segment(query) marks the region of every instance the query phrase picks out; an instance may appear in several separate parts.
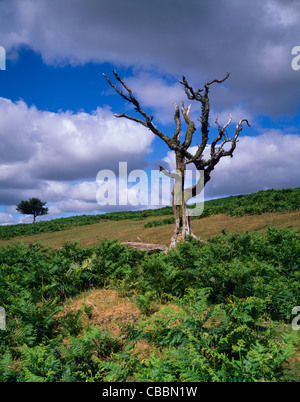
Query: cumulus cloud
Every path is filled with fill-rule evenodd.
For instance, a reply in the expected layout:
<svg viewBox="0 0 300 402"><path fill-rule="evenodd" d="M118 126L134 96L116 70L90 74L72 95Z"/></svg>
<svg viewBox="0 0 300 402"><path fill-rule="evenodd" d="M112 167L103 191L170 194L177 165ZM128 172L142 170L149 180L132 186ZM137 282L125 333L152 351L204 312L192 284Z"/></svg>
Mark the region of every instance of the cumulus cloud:
<svg viewBox="0 0 300 402"><path fill-rule="evenodd" d="M128 121L116 119L110 110L99 108L91 114L80 112L76 114L69 112L54 113L38 110L34 106L28 107L22 100L16 103L0 98L0 136L2 144L1 149L1 157L4 162L3 169L12 162L26 165L26 171L31 173L36 178L69 180L90 177L100 168L104 167L113 168L116 162L123 158L130 161L137 166L142 163L145 155L149 150L153 135L147 130Z"/></svg>
<svg viewBox="0 0 300 402"><path fill-rule="evenodd" d="M128 87L132 89L137 99L142 103L143 107L146 107L155 113L155 120L163 124L167 124L174 119L174 102L180 105L181 100L185 100L186 98L183 87L176 81L171 83L161 77L156 76L152 74L144 72L131 77L124 78Z"/></svg>
<svg viewBox="0 0 300 402"><path fill-rule="evenodd" d="M233 158L223 158L213 173L211 181L207 184L207 195L216 196L249 193L261 190L273 188L295 187L299 186L299 176L300 164L298 155L300 151L300 137L296 135L284 135L274 129L256 137L242 137L239 142Z"/></svg>
<svg viewBox="0 0 300 402"><path fill-rule="evenodd" d="M49 214L45 219L68 213L101 213L102 211L96 201L97 186L95 181L98 170L109 169L117 172L120 161L127 161L129 170L148 167L147 156L151 149L151 145L154 137L149 130L130 121L123 119L116 119L112 112L108 109L99 108L90 114L81 112L77 113L67 112L52 113L39 110L33 106L29 107L24 101L13 102L0 97L0 157L3 162L0 167L0 204L9 206L10 212L15 213L15 207L21 200L37 197L48 203L49 209ZM2 223L11 223L12 215L5 215L0 216ZM27 222L26 217L22 217L20 222Z"/></svg>
<svg viewBox="0 0 300 402"><path fill-rule="evenodd" d="M193 101L189 100L186 95L183 86L177 81L172 80L170 81L166 78L152 74L143 72L133 76L123 77L124 80L142 106L144 110L148 111L149 115L154 115L154 123L164 126L174 124L174 102L180 107L183 100L185 107L191 105L190 117L195 123L196 127L200 127L201 106L201 102ZM215 105L212 100L211 104L210 117L211 124L214 125L217 118L221 125L226 124L231 114L233 123L237 123L241 118L246 118L250 121L254 121L254 116L249 110L240 103L230 107L226 103L224 108L220 109L218 104ZM218 91L228 94L228 88L222 86ZM133 114L133 107L129 105L129 110L128 114ZM218 88L215 85L211 90L210 96ZM183 117L181 119L183 131L185 124ZM126 108L127 104L123 106Z"/></svg>
<svg viewBox="0 0 300 402"><path fill-rule="evenodd" d="M239 140L233 158L227 157L222 158L211 174L211 179L205 187L205 199L216 198L232 195L244 194L272 188L276 189L290 187L295 187L299 186L299 181L300 161L298 156L300 152L300 136L289 134L283 134L277 130L270 130L256 137L242 136ZM173 153L169 152L163 161L171 170L175 170L175 161ZM209 150L206 149L207 157Z"/></svg>
<svg viewBox="0 0 300 402"><path fill-rule="evenodd" d="M41 54L46 63L54 65L68 63L75 65L90 62L110 62L118 66L123 65L146 69L152 68L180 78L181 73L187 75L194 85L199 85L206 80L216 77L220 78L228 71L232 73L230 85L230 95L218 88L215 97L218 107L232 106L238 102L244 102L252 112L263 114L270 113L274 115L294 113L299 106L299 97L296 83L297 77L291 67L291 52L299 35L300 5L298 1L269 0L265 1L254 0L248 3L231 0L214 0L206 1L188 0L184 3L180 0L152 0L151 5L139 0L126 1L116 0L101 2L97 0L46 0L34 1L3 0L0 5L0 30L2 43L8 51L8 57L15 56L19 47L24 45ZM151 99L151 91L149 87L147 97Z"/></svg>
<svg viewBox="0 0 300 402"><path fill-rule="evenodd" d="M10 224L14 222L14 219L12 215L7 213L0 212L0 226L2 225L6 225Z"/></svg>
<svg viewBox="0 0 300 402"><path fill-rule="evenodd" d="M222 158L212 173L210 181L205 188L204 195L206 199L216 198L225 196L249 193L272 188L295 187L299 185L299 176L300 164L298 156L300 151L300 136L289 134L283 134L277 130L270 130L256 137L242 136L232 158ZM74 184L55 181L44 181L40 187L39 195L43 199L49 201L49 214L42 219L48 219L57 216L62 216L67 213L75 214L80 213L101 213L119 210L142 209L170 205L171 201L170 191L173 185L160 171L144 172L145 178L140 170L132 171L128 170L128 202L122 203L125 194L120 185L120 179L116 174L116 182L107 184L99 194L104 200L104 205L97 204L97 193L104 182L85 181ZM174 153L170 151L162 160L162 165L171 171L175 169L175 162ZM10 223L15 210L12 206L6 209L9 214L0 214L1 223ZM106 204L104 190L109 190L109 196L115 196L115 203ZM34 196L34 191L26 190L23 194L28 196ZM29 222L31 217L22 217L20 222ZM205 151L205 158L209 156L209 147ZM191 152L196 151L196 147L192 147Z"/></svg>
<svg viewBox="0 0 300 402"><path fill-rule="evenodd" d="M3 162L0 168L1 203L5 204L13 191L18 189L22 192L34 193L38 190L48 196L51 200L55 201L56 194L66 191L65 184L57 182L95 178L99 169L116 169L120 160L128 161L130 169L147 166L146 157L151 148L151 144L154 136L145 128L123 119L116 119L110 110L99 108L91 114L81 112L76 114L69 112L53 113L38 110L35 106L29 107L22 101L14 102L0 97L0 156Z"/></svg>
<svg viewBox="0 0 300 402"><path fill-rule="evenodd" d="M91 62L100 63L109 62L119 67L132 67L131 71L125 79L145 108L155 115L155 122L164 125L172 123L174 112L173 102L188 101L178 81L183 73L195 89L202 88L205 81L224 77L227 71L232 73L230 78L221 85L214 84L211 88L211 124L218 117L220 124L225 124L231 112L234 122L247 117L258 130L257 116L269 116L274 119L280 116L296 113L299 107L299 73L291 68L292 50L300 33L300 4L298 0L273 0L244 2L232 0L212 0L208 1L188 0L152 0L150 4L140 0L113 0L100 2L96 0L1 0L0 5L0 26L1 46L5 47L8 60L17 60L20 49L27 47L40 54L44 62L53 66L69 65L74 66ZM0 204L11 206L0 217L4 223L11 221L14 205L22 199L36 196L48 201L51 216L72 212L99 212L95 197L97 187L95 180L97 172L102 169L111 169L116 173L119 161L128 161L128 171L146 168L154 137L149 130L128 120L115 118L109 108L99 107L91 113L65 111L52 113L29 106L23 101L14 102L0 97ZM299 137L269 130L256 137L242 136L233 158L223 158L214 171L206 189L206 196L213 197L256 191L262 188L297 186ZM191 116L196 123L200 115L201 104L193 103ZM164 160L172 165L173 155L168 154ZM132 188L130 193L134 196L136 188Z"/></svg>

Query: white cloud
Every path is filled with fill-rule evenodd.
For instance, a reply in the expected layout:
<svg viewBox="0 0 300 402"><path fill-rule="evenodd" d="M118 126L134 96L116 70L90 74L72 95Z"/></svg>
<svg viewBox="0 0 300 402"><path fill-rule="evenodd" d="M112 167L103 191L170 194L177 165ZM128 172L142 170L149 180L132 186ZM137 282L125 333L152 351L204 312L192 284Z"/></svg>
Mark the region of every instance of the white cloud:
<svg viewBox="0 0 300 402"><path fill-rule="evenodd" d="M10 224L14 222L14 219L12 215L10 214L5 213L1 212L0 213L0 225L6 225Z"/></svg>
<svg viewBox="0 0 300 402"><path fill-rule="evenodd" d="M150 131L139 125L124 119L117 119L109 109L98 108L90 114L81 112L76 114L69 112L52 113L45 111L38 110L35 106L29 107L22 101L14 102L0 97L0 155L2 162L0 169L0 204L9 206L9 210L14 214L16 205L22 200L37 197L46 202L50 213L45 219L68 212L92 213L96 212L100 213L101 209L96 202L96 176L99 170L110 169L117 171L120 161L128 161L128 171L138 168L145 168L148 164L146 157L150 150L154 136ZM11 215L3 215L4 222L11 223L10 219ZM20 222L27 222L29 218L22 217Z"/></svg>
<svg viewBox="0 0 300 402"><path fill-rule="evenodd" d="M265 9L269 17L265 24L270 25L279 26L285 26L289 27L299 23L300 11L296 4L297 0L287 1L288 0L282 1L283 0L276 1L268 0L264 2Z"/></svg>
<svg viewBox="0 0 300 402"><path fill-rule="evenodd" d="M71 213L91 214L96 213L101 213L101 210L99 206L94 202L95 203L86 202L85 200L77 199L67 199L69 200L64 200L58 203L56 207L56 210L51 211L54 212L58 215L58 214Z"/></svg>
<svg viewBox="0 0 300 402"><path fill-rule="evenodd" d="M201 106L201 102L193 101L189 100L184 92L184 88L178 81L169 83L166 79L149 73L141 73L136 76L123 78L126 83L141 104L144 109L149 108L154 115L154 121L163 124L174 124L174 101L181 109L181 101L183 101L185 107L191 105L190 117L195 123L197 128L200 126ZM235 105L229 108L228 106L220 111L211 104L210 117L211 126L216 128L215 122L218 117L218 123L222 125L228 122L230 114L232 117L232 123L237 123L240 119L247 118L249 121L254 120L253 114L241 105ZM224 97L231 95L228 88L224 87L220 89ZM181 114L182 129L184 133L185 123Z"/></svg>
<svg viewBox="0 0 300 402"><path fill-rule="evenodd" d="M96 195L97 189L98 187L96 182L92 182L83 182L72 186L70 193L70 198L83 200L86 201L91 202L95 202L96 200Z"/></svg>
<svg viewBox="0 0 300 402"><path fill-rule="evenodd" d="M31 163L32 170L43 168L44 174L59 168L63 171L62 166L69 166L68 170L76 169L75 179L80 168L75 166L80 162L90 164L97 162L99 166L105 166L105 161L113 159L126 158L148 152L154 135L148 130L129 121L122 119L117 119L109 109L98 108L90 114L82 112L76 114L68 111L55 113L37 110L35 106L28 107L24 101L13 102L7 99L0 98L0 118L1 158L9 164L11 161Z"/></svg>
<svg viewBox="0 0 300 402"><path fill-rule="evenodd" d="M255 137L241 137L237 145L233 158L223 158L217 166L212 174L211 179L207 186L207 195L216 197L224 195L250 193L264 189L294 187L299 186L299 180L300 162L298 157L300 150L300 137L296 135L284 135L275 130L271 130L259 136Z"/></svg>
<svg viewBox="0 0 300 402"><path fill-rule="evenodd" d="M222 158L211 175L211 179L205 188L205 199L216 198L236 194L243 194L271 188L299 187L299 180L300 162L298 157L300 150L300 139L298 135L284 134L277 130L270 130L256 137L242 136L237 145L233 158ZM48 200L49 214L41 219L47 219L66 214L85 213L90 214L107 212L117 210L140 209L150 208L167 205L171 203L170 190L173 185L168 181L164 180L163 191L156 179L151 181L151 173L147 173L147 180L135 183L128 191L129 197L129 203L125 205L119 205L119 181L116 182L116 205L107 205L101 206L97 204L96 197L99 184L94 181L85 181L75 184L59 182L44 182L39 194L42 200ZM162 165L171 171L175 169L174 153L169 151L162 161ZM2 222L11 223L12 215L8 214L2 214ZM31 217L22 216L20 222L30 222ZM15 212L15 208L11 206L5 210L11 214ZM151 205L152 200L159 200L160 204ZM205 151L205 158L209 156L209 147ZM191 154L195 151L197 147L191 147ZM137 201L137 206L133 205L130 201ZM28 190L27 195L34 196ZM133 176L129 181L134 182ZM161 173L163 181L165 176ZM109 187L112 192L113 187Z"/></svg>
<svg viewBox="0 0 300 402"><path fill-rule="evenodd" d="M300 150L300 138L298 135L284 134L276 130L270 130L256 137L241 136L237 145L233 158L227 157L222 158L211 174L211 179L205 187L205 198L216 198L229 195L250 193L265 189L276 188L296 187L299 186L299 180L300 162L299 158ZM175 170L175 161L173 152L169 152L163 161L170 170Z"/></svg>
<svg viewBox="0 0 300 402"><path fill-rule="evenodd" d="M0 27L1 45L7 49L7 57L15 57L18 47L26 45L41 55L45 62L54 65L63 63L75 65L91 62L109 62L119 66L134 66L138 68L151 69L173 75L180 79L182 73L197 85L202 85L207 79L220 78L228 71L232 73L230 84L231 92L230 96L220 98L223 107L242 101L248 103L254 113L272 113L276 115L295 112L298 106L298 94L295 75L291 67L291 50L299 36L299 26L300 6L297 0L277 0L242 2L231 0L202 2L193 0L187 0L184 6L181 0L153 0L150 7L146 2L138 0L127 2L116 0L101 2L97 0L39 0L2 0L0 4ZM153 91L147 81L143 97L151 102ZM161 91L163 101L166 95Z"/></svg>
<svg viewBox="0 0 300 402"><path fill-rule="evenodd" d="M184 92L184 88L177 82L173 83L169 83L162 78L149 73L140 73L139 75L132 77L124 78L129 88L131 88L135 96L141 103L143 107L149 107L154 112L155 120L164 124L172 122L174 119L174 101L180 106L181 99L182 100L186 101L186 96Z"/></svg>
<svg viewBox="0 0 300 402"><path fill-rule="evenodd" d="M254 0L248 3L231 0L203 2L188 0L184 3L180 0L153 0L150 6L141 0L111 0L106 2L77 0L1 0L0 5L0 27L1 45L6 48L8 59L16 59L20 47L27 46L40 54L45 63L56 66L63 64L78 65L90 62L110 62L118 66L131 66L135 75L125 80L134 91L144 107L154 113L155 121L164 124L173 123L174 109L173 102L189 104L182 87L177 81L183 73L195 90L211 79L223 77L228 70L231 78L221 85L214 84L211 88L211 121L212 129L217 115L220 124L224 124L232 113L234 122L241 118L248 118L253 126L257 115L278 116L295 112L299 105L299 92L296 75L291 66L291 50L300 34L299 27L300 6L298 0ZM145 168L154 136L150 132L139 125L124 119L116 119L110 109L99 108L92 113L49 112L30 107L23 101L15 102L0 97L0 203L11 206L24 199L35 196L48 201L51 213L95 211L97 207L95 200L95 180L97 172L103 168L117 170L119 161L129 161L128 169ZM297 185L299 138L295 135L284 135L273 130L257 137L241 137L233 158L223 158L212 174L205 193L212 196L220 196L232 193L249 192L268 187L284 187ZM196 123L202 105L198 102L192 105L191 115ZM165 163L173 158L167 155ZM9 214L2 219L11 219Z"/></svg>
<svg viewBox="0 0 300 402"><path fill-rule="evenodd" d="M64 184L58 182L65 180L94 179L98 171L104 168L117 169L119 161L128 161L130 169L147 165L146 156L150 151L154 136L150 131L139 125L124 119L117 119L110 110L99 108L90 114L81 112L76 114L69 112L52 113L38 110L35 106L28 107L24 101L15 102L0 97L0 155L2 162L0 170L0 184L2 191L0 198L5 196L4 190L16 188L36 192L37 188L51 199L55 200L55 192L61 193L67 190Z"/></svg>

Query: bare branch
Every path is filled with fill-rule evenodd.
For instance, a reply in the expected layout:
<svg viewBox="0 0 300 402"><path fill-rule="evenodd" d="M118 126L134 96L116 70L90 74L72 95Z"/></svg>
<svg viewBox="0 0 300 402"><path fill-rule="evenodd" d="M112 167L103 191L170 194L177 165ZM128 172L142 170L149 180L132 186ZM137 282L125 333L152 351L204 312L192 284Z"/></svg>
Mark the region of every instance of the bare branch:
<svg viewBox="0 0 300 402"><path fill-rule="evenodd" d="M182 81L179 81L184 87L185 92L189 100L194 100L201 101L202 96L200 94L203 90L204 89L199 89L195 92L191 86L188 83L185 77L186 76L182 76Z"/></svg>
<svg viewBox="0 0 300 402"><path fill-rule="evenodd" d="M217 126L218 124L219 135L212 141L210 155L211 153L211 157L213 157L215 153L215 147L218 142L223 138L224 135L225 139L225 140L221 146L221 149L225 143L226 141L227 143L227 138L225 132L225 130L231 122L232 120L232 116L231 113L228 121L223 127L219 125L218 120L217 118L216 121Z"/></svg>
<svg viewBox="0 0 300 402"><path fill-rule="evenodd" d="M241 119L237 125L234 137L230 139L226 138L224 140L217 152L211 152L211 158L207 161L205 163L206 169L205 167L205 172L208 176L222 157L229 156L233 157L233 153L236 147L236 143L238 142L238 138L239 134L243 127L242 128L242 123L245 121L250 128L250 125L247 119ZM227 151L226 152L223 148L226 143L231 143L231 148ZM228 124L224 125L227 126Z"/></svg>
<svg viewBox="0 0 300 402"><path fill-rule="evenodd" d="M230 75L231 74L227 72L225 77L224 78L220 80L216 79L211 80L211 81L205 83L204 86L207 91L208 89L208 87L212 84L216 82L217 83L222 83L227 79L228 79Z"/></svg>
<svg viewBox="0 0 300 402"><path fill-rule="evenodd" d="M121 114L115 114L115 117L120 118L125 118L136 122L148 128L148 124L142 120L125 114L123 113Z"/></svg>
<svg viewBox="0 0 300 402"><path fill-rule="evenodd" d="M113 73L116 79L123 87L127 92L129 96L127 96L112 83L104 73L103 74L105 78L106 78L108 82L115 90L118 94L126 100L131 103L135 106L135 110L141 114L145 119L147 121L151 121L152 120L141 108L138 102L135 97L134 97L130 88L128 88L124 81L119 77L116 71L114 69Z"/></svg>
<svg viewBox="0 0 300 402"><path fill-rule="evenodd" d="M181 180L181 176L175 173L172 173L168 171L164 168L161 166L159 166L159 170L162 172L168 177L174 178L176 180Z"/></svg>
<svg viewBox="0 0 300 402"><path fill-rule="evenodd" d="M203 96L199 93L203 92L203 89L199 89L196 91L189 85L185 77L186 76L182 76L182 81L179 81L184 87L186 95L187 95L188 99L192 100L203 101ZM209 90L209 86L214 83L223 83L230 75L231 74L227 72L225 77L222 80L214 79L204 84L205 90L204 98L206 96L207 96Z"/></svg>
<svg viewBox="0 0 300 402"><path fill-rule="evenodd" d="M104 72L103 75L106 79L111 87L124 99L129 102L131 102L130 98L128 98L128 97L124 95L124 93L115 86L106 75Z"/></svg>
<svg viewBox="0 0 300 402"><path fill-rule="evenodd" d="M236 147L236 143L238 140L238 138L239 134L243 127L242 124L245 121L250 128L250 125L247 119L241 119L238 123L236 127L236 129L235 136L229 141L232 143L231 147L228 151L224 151L222 148L221 157L226 156L233 156L233 151L234 151Z"/></svg>
<svg viewBox="0 0 300 402"><path fill-rule="evenodd" d="M228 72L223 79L214 79L205 83L204 86L205 90L202 96L203 89L199 89L195 92L193 89L188 83L185 77L183 75L182 81L178 81L184 86L186 95L187 95L188 99L200 101L202 105L201 114L201 132L202 134L201 143L194 157L195 160L200 157L203 153L208 141L209 129L209 115L210 109L209 98L208 93L209 95L209 87L214 83L221 83L225 81L231 75Z"/></svg>
<svg viewBox="0 0 300 402"><path fill-rule="evenodd" d="M190 119L189 114L191 109L191 105L189 105L187 109L185 109L183 100L181 103L181 108L182 114L185 120L185 121L188 125L186 132L185 139L183 146L186 149L188 149L191 143L193 136L194 133L196 129L194 122Z"/></svg>
<svg viewBox="0 0 300 402"><path fill-rule="evenodd" d="M122 86L126 90L127 94L126 96L123 91L118 89L110 80L103 72L103 74L109 84L121 97L135 106L135 110L144 118L144 120L138 119L128 115L124 114L124 113L116 115L116 117L123 117L141 124L149 129L156 135L162 139L169 147L172 150L178 150L178 148L172 139L163 133L153 125L152 121L154 116L152 114L151 118L141 107L139 103L133 95L131 90L125 83L117 74L116 70L114 70L113 73L116 79Z"/></svg>
<svg viewBox="0 0 300 402"><path fill-rule="evenodd" d="M223 127L219 125L218 120L218 118L216 118L216 122L214 122L218 125L219 131L219 132L222 131L222 132L225 136L225 130L231 122L232 120L232 116L231 113L228 121Z"/></svg>
<svg viewBox="0 0 300 402"><path fill-rule="evenodd" d="M175 130L173 135L173 139L177 141L177 144L179 144L180 140L181 125L180 114L179 108L177 104L174 102L175 111L174 115L174 119L176 124Z"/></svg>

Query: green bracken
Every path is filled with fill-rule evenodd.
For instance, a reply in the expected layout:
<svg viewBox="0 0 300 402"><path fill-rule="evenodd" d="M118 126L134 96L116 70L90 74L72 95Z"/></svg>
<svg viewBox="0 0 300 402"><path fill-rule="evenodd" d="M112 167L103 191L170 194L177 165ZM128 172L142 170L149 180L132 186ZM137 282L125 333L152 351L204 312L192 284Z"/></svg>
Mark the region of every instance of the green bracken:
<svg viewBox="0 0 300 402"><path fill-rule="evenodd" d="M189 239L168 253L143 251L127 248L114 240L103 241L96 247L84 248L75 243L66 243L63 248L54 250L37 244L27 247L21 243L0 248L0 304L6 311L6 329L0 331L0 382L29 381L55 382L110 381L238 381L289 381L285 366L288 359L294 352L300 332L291 329L292 307L300 305L300 273L299 269L300 245L299 236L292 230L269 228L265 234L249 233L234 234L226 233L204 243ZM90 306L82 306L81 310L65 315L60 313L66 300L92 288L105 287L116 289L122 294L136 301L143 314L139 323L122 325L123 343L101 327L83 323L82 318L91 316ZM134 352L139 341L147 342L152 353L144 357ZM153 314L161 304L166 306L157 314ZM170 304L178 306L175 311Z"/></svg>

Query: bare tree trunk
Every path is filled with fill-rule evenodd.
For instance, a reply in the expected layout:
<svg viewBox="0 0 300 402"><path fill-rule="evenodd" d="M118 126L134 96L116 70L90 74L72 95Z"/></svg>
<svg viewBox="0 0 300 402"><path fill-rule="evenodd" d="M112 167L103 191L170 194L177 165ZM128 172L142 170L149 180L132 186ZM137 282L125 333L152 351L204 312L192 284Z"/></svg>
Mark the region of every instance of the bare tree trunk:
<svg viewBox="0 0 300 402"><path fill-rule="evenodd" d="M177 178L175 178L174 188L172 192L172 202L173 210L175 221L175 227L173 235L170 244L170 248L174 248L177 243L183 240L188 236L193 236L191 237L197 238L193 233L191 229L191 219L188 213L187 208L187 201L184 189L185 185L185 179L186 167L185 160L184 156L179 152L181 151L176 151L176 166Z"/></svg>
<svg viewBox="0 0 300 402"><path fill-rule="evenodd" d="M175 227L173 235L171 239L170 245L170 249L171 248L175 247L176 243L177 243L185 239L187 235L192 235L191 227L190 218L187 214L186 208L187 208L185 203L181 204L183 205L174 205L173 203L173 207L175 222Z"/></svg>

